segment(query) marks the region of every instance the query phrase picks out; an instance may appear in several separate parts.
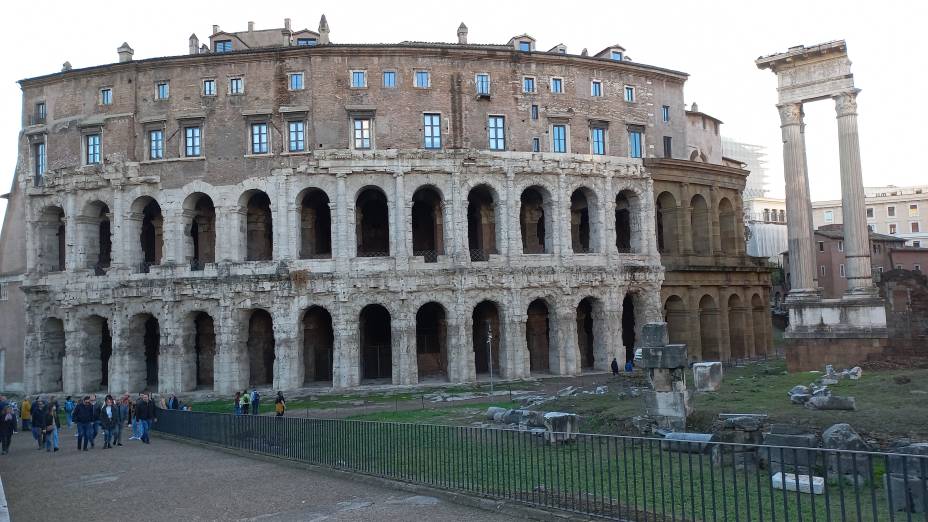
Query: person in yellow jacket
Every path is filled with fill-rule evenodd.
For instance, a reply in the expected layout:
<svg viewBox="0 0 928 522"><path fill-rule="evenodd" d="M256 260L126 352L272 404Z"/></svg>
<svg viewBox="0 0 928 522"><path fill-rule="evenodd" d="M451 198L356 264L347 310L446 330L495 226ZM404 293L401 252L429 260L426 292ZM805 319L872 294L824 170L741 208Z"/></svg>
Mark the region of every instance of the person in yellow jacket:
<svg viewBox="0 0 928 522"><path fill-rule="evenodd" d="M31 430L32 411L32 406L30 401L27 396L22 402L21 407L22 431L27 432Z"/></svg>
<svg viewBox="0 0 928 522"><path fill-rule="evenodd" d="M286 410L286 404L285 400L281 391L279 391L275 400L275 412L277 417L283 417Z"/></svg>

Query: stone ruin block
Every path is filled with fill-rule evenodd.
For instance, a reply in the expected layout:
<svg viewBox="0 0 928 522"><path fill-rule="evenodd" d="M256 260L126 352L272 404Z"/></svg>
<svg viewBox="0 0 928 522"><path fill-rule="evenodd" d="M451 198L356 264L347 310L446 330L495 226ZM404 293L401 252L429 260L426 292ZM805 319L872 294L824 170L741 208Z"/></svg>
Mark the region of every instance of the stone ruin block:
<svg viewBox="0 0 928 522"><path fill-rule="evenodd" d="M770 432L764 435L763 445L777 447L761 449L761 458L765 461L772 472L777 472L783 470L808 474L809 470L818 464L819 456L817 435L809 433L802 434L790 433L777 433L775 426Z"/></svg>
<svg viewBox="0 0 928 522"><path fill-rule="evenodd" d="M693 411L689 393L686 391L670 392L648 391L644 393L645 404L649 414L658 417L677 417L684 421Z"/></svg>
<svg viewBox="0 0 928 522"><path fill-rule="evenodd" d="M657 347L643 347L641 366L646 369L659 368L684 368L688 366L687 355L687 345L683 344L668 344L668 345Z"/></svg>
<svg viewBox="0 0 928 522"><path fill-rule="evenodd" d="M669 344L669 339L667 325L665 322L651 322L643 325L640 342L640 346L644 348L657 347L663 347Z"/></svg>
<svg viewBox="0 0 928 522"><path fill-rule="evenodd" d="M544 414L545 434L545 440L553 444L565 442L576 439L579 429L579 416L575 414L560 412L549 412Z"/></svg>
<svg viewBox="0 0 928 522"><path fill-rule="evenodd" d="M802 493L811 493L816 495L820 495L824 493L824 477L813 476L806 474L799 474L778 472L772 476L772 486L774 489L790 491L798 491Z"/></svg>
<svg viewBox="0 0 928 522"><path fill-rule="evenodd" d="M713 391L718 391L721 385L723 374L722 362L700 362L694 364L692 368L693 372L695 390L704 392Z"/></svg>
<svg viewBox="0 0 928 522"><path fill-rule="evenodd" d="M681 392L686 390L684 369L680 368L668 369L670 368L653 368L649 372L650 383L655 391L666 392Z"/></svg>

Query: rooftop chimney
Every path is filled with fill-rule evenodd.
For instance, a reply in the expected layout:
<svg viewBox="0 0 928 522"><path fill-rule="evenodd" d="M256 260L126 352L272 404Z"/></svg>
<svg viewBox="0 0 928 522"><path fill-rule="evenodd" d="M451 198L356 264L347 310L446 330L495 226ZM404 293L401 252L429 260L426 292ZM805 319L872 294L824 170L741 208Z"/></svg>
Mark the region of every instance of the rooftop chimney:
<svg viewBox="0 0 928 522"><path fill-rule="evenodd" d="M207 45L206 44L202 44L200 47L200 52L201 54L205 54L209 52L209 49Z"/></svg>
<svg viewBox="0 0 928 522"><path fill-rule="evenodd" d="M215 25L215 23L212 27L212 34L215 34L219 32L220 30L220 29L219 25Z"/></svg>
<svg viewBox="0 0 928 522"><path fill-rule="evenodd" d="M198 38L194 32L189 38L189 54L193 55L199 53L199 42Z"/></svg>
<svg viewBox="0 0 928 522"><path fill-rule="evenodd" d="M468 30L467 26L462 22L459 27L457 31L458 41L459 44L468 44L467 40Z"/></svg>
<svg viewBox="0 0 928 522"><path fill-rule="evenodd" d="M248 24L248 31L253 33L255 24L253 21L249 21Z"/></svg>
<svg viewBox="0 0 928 522"><path fill-rule="evenodd" d="M318 32L320 36L318 43L322 45L330 43L329 38L329 27L324 13L321 17L318 28Z"/></svg>
<svg viewBox="0 0 928 522"><path fill-rule="evenodd" d="M691 111L694 112L699 112L698 105L697 106L696 102L693 102L691 107Z"/></svg>
<svg viewBox="0 0 928 522"><path fill-rule="evenodd" d="M67 61L62 64L61 72L66 72L72 70L72 66L70 62L68 61Z"/></svg>
<svg viewBox="0 0 928 522"><path fill-rule="evenodd" d="M118 54L120 63L132 61L132 57L135 51L125 42L116 50Z"/></svg>
<svg viewBox="0 0 928 522"><path fill-rule="evenodd" d="M291 29L291 19L289 18L285 18L284 21L284 28L288 31L292 30Z"/></svg>
<svg viewBox="0 0 928 522"><path fill-rule="evenodd" d="M581 52L581 56L588 56L588 52L587 48L583 48Z"/></svg>

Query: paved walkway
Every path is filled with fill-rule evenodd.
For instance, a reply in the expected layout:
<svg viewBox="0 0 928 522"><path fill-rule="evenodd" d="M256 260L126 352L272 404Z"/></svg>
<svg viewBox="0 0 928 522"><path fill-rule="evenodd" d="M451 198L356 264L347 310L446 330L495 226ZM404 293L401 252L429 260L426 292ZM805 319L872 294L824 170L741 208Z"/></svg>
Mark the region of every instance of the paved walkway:
<svg viewBox="0 0 928 522"><path fill-rule="evenodd" d="M13 522L60 520L131 521L196 521L219 520L284 522L297 521L427 520L432 521L501 521L514 519L504 515L453 504L442 499L389 489L280 464L251 459L192 445L156 438L147 446L134 440L112 450L101 450L98 437L97 449L78 453L73 432L62 432L62 450L57 453L36 450L30 434L21 432L15 435L10 455L0 456L0 474Z"/></svg>

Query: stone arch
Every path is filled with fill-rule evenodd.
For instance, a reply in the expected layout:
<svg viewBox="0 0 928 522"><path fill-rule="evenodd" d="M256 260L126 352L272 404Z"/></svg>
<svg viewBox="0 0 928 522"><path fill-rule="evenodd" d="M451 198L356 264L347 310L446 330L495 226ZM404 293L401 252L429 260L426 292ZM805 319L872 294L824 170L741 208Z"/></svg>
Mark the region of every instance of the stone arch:
<svg viewBox="0 0 928 522"><path fill-rule="evenodd" d="M448 345L447 338L448 330L446 310L442 305L434 301L430 301L419 308L416 314L416 347L418 374L420 378L429 376L441 378L447 381L448 375Z"/></svg>
<svg viewBox="0 0 928 522"><path fill-rule="evenodd" d="M198 309L187 314L185 319L183 361L185 367L183 373L185 377L182 383L182 387L184 391L195 389L213 389L216 384L215 373L215 365L217 352L215 319L208 313Z"/></svg>
<svg viewBox="0 0 928 522"><path fill-rule="evenodd" d="M546 373L551 371L551 359L557 356L551 352L556 349L551 341L552 319L550 312L551 308L546 299L538 298L530 303L527 310L526 327L526 344L529 354L529 371Z"/></svg>
<svg viewBox="0 0 928 522"><path fill-rule="evenodd" d="M697 194L692 197L690 204L690 212L692 248L697 255L709 255L711 252L711 243L712 239L711 228L711 218L706 200L701 194Z"/></svg>
<svg viewBox="0 0 928 522"><path fill-rule="evenodd" d="M639 196L633 190L623 189L616 195L615 206L615 217L616 247L619 253L641 253L642 243L640 228L641 205Z"/></svg>
<svg viewBox="0 0 928 522"><path fill-rule="evenodd" d="M622 343L625 349L626 361L633 361L637 336L636 332L639 327L637 319L638 309L637 311L635 295L631 291L623 296L621 321Z"/></svg>
<svg viewBox="0 0 928 522"><path fill-rule="evenodd" d="M728 300L729 345L730 347L730 358L737 360L746 358L748 353L745 336L746 334L746 311L741 298L738 294L732 294Z"/></svg>
<svg viewBox="0 0 928 522"><path fill-rule="evenodd" d="M276 345L274 333L272 316L268 311L261 308L256 308L250 312L247 327L246 352L248 363L249 386L274 385L274 366L276 358Z"/></svg>
<svg viewBox="0 0 928 522"><path fill-rule="evenodd" d="M216 214L214 202L210 196L201 192L196 192L189 195L183 203L184 231L184 243L185 257L193 270L201 270L206 263L214 263L216 259Z"/></svg>
<svg viewBox="0 0 928 522"><path fill-rule="evenodd" d="M416 190L412 197L411 224L414 256L423 256L426 262L436 262L438 255L444 254L444 221L442 209L443 203L441 192L435 187L431 185L423 185Z"/></svg>
<svg viewBox="0 0 928 522"><path fill-rule="evenodd" d="M37 232L35 236L38 241L36 263L36 271L42 273L57 272L66 270L66 245L65 214L63 209L58 206L48 206L42 209L36 224Z"/></svg>
<svg viewBox="0 0 928 522"><path fill-rule="evenodd" d="M495 190L489 184L481 184L474 187L469 191L467 201L468 245L471 261L487 261L490 254L498 254L497 240L498 236L498 213L499 199Z"/></svg>
<svg viewBox="0 0 928 522"><path fill-rule="evenodd" d="M332 257L332 225L330 199L324 190L315 187L303 190L298 197L298 201L300 216L300 259L328 259Z"/></svg>
<svg viewBox="0 0 928 522"><path fill-rule="evenodd" d="M598 199L594 190L584 186L574 190L570 199L570 224L572 249L574 253L591 253L600 251L599 238L599 233L601 225L599 217Z"/></svg>
<svg viewBox="0 0 928 522"><path fill-rule="evenodd" d="M751 311L752 323L754 334L754 345L753 356L767 355L768 337L771 327L771 320L768 309L763 298L758 293L754 293L751 299Z"/></svg>
<svg viewBox="0 0 928 522"><path fill-rule="evenodd" d="M605 316L603 301L593 296L587 296L579 302L576 309L577 335L577 343L580 353L580 369L589 368L606 369L612 361L608 359L607 352L606 337L608 333Z"/></svg>
<svg viewBox="0 0 928 522"><path fill-rule="evenodd" d="M128 387L131 392L144 390L157 391L159 383L159 362L161 337L159 320L150 313L140 313L131 318L128 325L126 355L127 359L126 376Z"/></svg>
<svg viewBox="0 0 928 522"><path fill-rule="evenodd" d="M159 265L162 259L164 236L163 230L164 220L161 207L157 201L150 196L140 196L132 204L130 210L130 230L128 237L138 237L139 248L132 257L132 261L138 264L138 272L147 272L150 266Z"/></svg>
<svg viewBox="0 0 928 522"><path fill-rule="evenodd" d="M731 201L727 198L722 198L719 202L718 210L719 216L719 227L722 251L728 254L736 254L738 250L738 240L736 214Z"/></svg>
<svg viewBox="0 0 928 522"><path fill-rule="evenodd" d="M717 361L721 359L720 345L719 314L720 314L718 306L714 298L710 295L706 294L699 300L699 319L701 350L701 359L705 361Z"/></svg>
<svg viewBox="0 0 928 522"><path fill-rule="evenodd" d="M95 391L108 389L110 384L110 373L113 351L112 337L108 320L100 315L90 315L81 321L81 328L83 336L79 357L79 371L80 391Z"/></svg>
<svg viewBox="0 0 928 522"><path fill-rule="evenodd" d="M553 206L550 192L545 188L539 185L532 185L523 190L520 197L520 226L523 254L545 254L553 252L553 234L554 230L553 221Z"/></svg>
<svg viewBox="0 0 928 522"><path fill-rule="evenodd" d="M369 304L362 309L359 315L359 338L362 379L368 380L387 379L392 378L392 324L390 312L383 306L379 304Z"/></svg>
<svg viewBox="0 0 928 522"><path fill-rule="evenodd" d="M65 333L63 320L56 317L48 317L41 324L41 346L37 368L36 389L43 392L56 392L63 391L63 364L65 353Z"/></svg>
<svg viewBox="0 0 928 522"><path fill-rule="evenodd" d="M112 260L112 230L110 209L107 204L99 200L93 200L85 205L78 219L77 228L83 252L83 268L93 269L97 275L102 275L110 267Z"/></svg>
<svg viewBox="0 0 928 522"><path fill-rule="evenodd" d="M474 306L472 313L472 343L476 374L489 374L492 367L493 375L500 376L500 366L501 328L502 320L499 303L488 300L483 300Z"/></svg>
<svg viewBox="0 0 928 522"><path fill-rule="evenodd" d="M245 261L265 261L273 259L273 214L271 200L266 192L259 190L248 190L241 196L239 204L245 210L244 225Z"/></svg>
<svg viewBox="0 0 928 522"><path fill-rule="evenodd" d="M321 381L333 381L334 341L334 332L332 316L324 307L315 305L308 308L305 312L302 319L304 383L308 384Z"/></svg>
<svg viewBox="0 0 928 522"><path fill-rule="evenodd" d="M690 344L691 335L688 324L688 313L685 302L682 298L676 295L671 295L666 300L664 306L664 319L667 324L669 342L675 344Z"/></svg>
<svg viewBox="0 0 928 522"><path fill-rule="evenodd" d="M656 207L655 211L656 219L656 227L658 248L659 252L667 254L674 254L678 253L677 237L679 236L677 224L677 216L679 211L676 200L671 193L666 191L659 194L656 200Z"/></svg>
<svg viewBox="0 0 928 522"><path fill-rule="evenodd" d="M385 257L390 256L390 225L389 206L387 197L383 190L375 186L366 186L359 191L356 199L355 212L356 239L357 249L356 253L357 257Z"/></svg>

